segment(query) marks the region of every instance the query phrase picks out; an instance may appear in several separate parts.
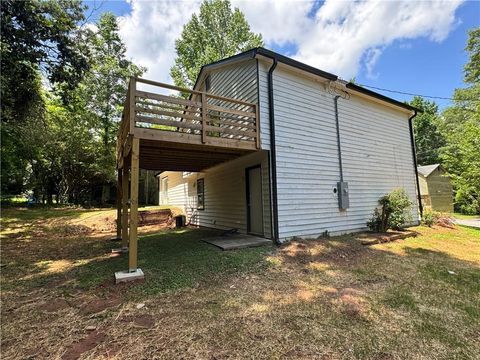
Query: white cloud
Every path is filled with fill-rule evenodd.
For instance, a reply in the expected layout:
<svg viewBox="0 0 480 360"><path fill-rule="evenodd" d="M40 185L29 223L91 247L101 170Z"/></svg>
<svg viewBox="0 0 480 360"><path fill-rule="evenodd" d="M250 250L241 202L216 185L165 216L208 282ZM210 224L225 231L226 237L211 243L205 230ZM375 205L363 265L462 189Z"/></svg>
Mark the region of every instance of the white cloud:
<svg viewBox="0 0 480 360"><path fill-rule="evenodd" d="M439 42L445 39L456 24L455 13L462 0L444 1L391 1L369 0L361 2L328 0L319 7L314 1L246 0L232 0L233 6L237 6L245 15L253 31L262 33L267 47L293 45L295 51L290 55L317 68L335 73L346 79L356 76L364 67L369 76L375 77L375 65L381 56L383 50L395 41L406 41L420 37L425 37L433 41ZM184 25L199 7L199 1L146 1L132 0L132 13L119 19L120 33L127 46L128 51L127 55L140 64L149 67L146 77L160 81L170 82L169 70L175 58L174 41L179 36Z"/></svg>
<svg viewBox="0 0 480 360"><path fill-rule="evenodd" d="M130 14L118 19L121 37L125 43L127 48L127 56L139 64L147 67L147 72L143 77L162 82L172 82L169 73L171 66L174 64L175 52L174 40L180 36L184 24L190 19L193 12L199 8L199 1L175 1L171 0L163 1L142 1L132 0L131 3L132 10Z"/></svg>
<svg viewBox="0 0 480 360"><path fill-rule="evenodd" d="M304 3L290 2L290 6L276 6L274 11L268 12L255 11L254 7L262 10L266 3L261 1L255 3L239 2L239 7L244 11L253 30L264 29L278 30L283 34L279 38L274 35L263 35L267 41L293 41L297 47L297 52L293 57L323 70L335 73L346 79L356 76L364 64L368 73L373 76L374 66L380 57L382 50L396 40L425 37L438 42L444 40L455 25L455 11L462 2L461 0L447 1L391 1L371 0L359 2L328 0L311 15L311 10L315 2ZM290 17L298 17L293 29L288 27L291 23ZM284 23L284 28L275 26ZM248 4L248 10L242 8ZM368 61L362 64L362 59Z"/></svg>
<svg viewBox="0 0 480 360"><path fill-rule="evenodd" d="M382 52L382 49L378 48L369 48L365 53L365 61L364 59L366 69L367 71L367 77L371 79L376 79L378 76L378 74L374 73L374 68Z"/></svg>

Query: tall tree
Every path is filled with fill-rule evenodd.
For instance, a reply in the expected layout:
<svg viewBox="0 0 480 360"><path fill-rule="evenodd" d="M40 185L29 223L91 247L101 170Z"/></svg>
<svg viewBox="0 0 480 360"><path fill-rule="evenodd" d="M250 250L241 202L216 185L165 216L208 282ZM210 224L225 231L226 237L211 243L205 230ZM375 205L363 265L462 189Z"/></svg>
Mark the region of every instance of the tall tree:
<svg viewBox="0 0 480 360"><path fill-rule="evenodd" d="M116 17L111 13L103 13L97 24L97 29L91 33L89 40L91 55L91 67L83 80L81 89L84 97L88 98L87 106L97 120L95 128L102 141L106 151L111 152L122 110L127 90L129 78L133 76L140 76L146 69L138 66L126 58L126 48L120 37Z"/></svg>
<svg viewBox="0 0 480 360"><path fill-rule="evenodd" d="M409 104L423 111L417 115L414 120L414 131L418 165L426 165L438 163L439 161L440 148L445 145L445 139L438 128L439 118L438 107L435 102L426 100L416 95Z"/></svg>
<svg viewBox="0 0 480 360"><path fill-rule="evenodd" d="M180 38L176 40L175 44L177 55L174 65L171 69L170 73L177 86L192 88L202 65L204 65L252 48L263 46L262 35L251 32L244 15L238 8L231 9L230 0L206 0L201 4L199 15L194 14L190 20L184 27Z"/></svg>
<svg viewBox="0 0 480 360"><path fill-rule="evenodd" d="M88 65L88 51L82 48L82 42L77 41L80 33L77 23L84 18L83 13L84 7L80 1L70 0L57 1L51 0L41 0L24 1L2 0L0 4L1 10L1 38L0 42L1 56L1 134L2 142L1 146L2 156L1 169L2 191L19 193L22 189L37 150L35 146L39 143L36 138L42 131L44 111L44 99L42 95L42 80L47 78L52 85L61 83L72 90L78 83Z"/></svg>
<svg viewBox="0 0 480 360"><path fill-rule="evenodd" d="M50 96L47 108L47 121L49 136L42 149L42 162L35 167L38 177L37 184L42 184L43 191L53 192L59 195L59 199L64 202L84 203L90 201L92 188L107 189L115 180L115 140L130 76L140 76L145 69L134 64L126 58L126 47L119 37L117 21L112 13L104 13L96 24L85 34L85 40L90 52L89 68L76 88L68 94L69 102L65 104L58 103L61 96ZM60 86L55 93L62 95L66 90ZM44 186L53 182L57 185L54 189Z"/></svg>
<svg viewBox="0 0 480 360"><path fill-rule="evenodd" d="M469 60L464 69L466 88L456 89L454 93L454 104L443 112L442 117L441 131L445 135L447 144L442 150L441 157L446 168L451 176L456 193L455 197L457 210L467 213L480 214L480 158L479 154L480 143L480 28L470 31L466 50L469 55Z"/></svg>

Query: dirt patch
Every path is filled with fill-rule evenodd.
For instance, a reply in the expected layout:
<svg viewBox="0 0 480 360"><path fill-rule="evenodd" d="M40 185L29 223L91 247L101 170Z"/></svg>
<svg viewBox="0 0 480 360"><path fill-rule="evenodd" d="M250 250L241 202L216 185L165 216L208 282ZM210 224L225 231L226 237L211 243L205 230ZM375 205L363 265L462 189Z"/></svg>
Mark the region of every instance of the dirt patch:
<svg viewBox="0 0 480 360"><path fill-rule="evenodd" d="M364 293L358 289L352 288L345 288L340 290L337 294L337 300L341 308L342 313L352 318L363 319L367 319L368 314L367 307L365 300L363 299Z"/></svg>
<svg viewBox="0 0 480 360"><path fill-rule="evenodd" d="M152 315L144 314L146 315L141 315L134 317L132 321L134 324L136 326L144 328L153 328L155 325L155 320Z"/></svg>
<svg viewBox="0 0 480 360"><path fill-rule="evenodd" d="M77 359L84 353L94 348L106 339L106 334L102 332L94 331L89 334L89 335L78 342L71 345L62 357L63 360L72 360Z"/></svg>
<svg viewBox="0 0 480 360"><path fill-rule="evenodd" d="M333 243L327 240L320 239L318 240L295 240L284 246L279 250L279 254L286 264L296 265L297 264L324 263L332 265L346 265L355 264L359 261L364 260L369 254L369 250L361 246L359 242L341 242Z"/></svg>
<svg viewBox="0 0 480 360"><path fill-rule="evenodd" d="M53 300L46 302L41 305L38 306L38 310L49 313L53 313L70 307L69 303L64 299L53 299Z"/></svg>
<svg viewBox="0 0 480 360"><path fill-rule="evenodd" d="M93 230L89 227L85 225L79 224L73 225L75 224L66 224L68 225L57 226L52 228L50 231L55 233L58 237L63 237L82 236L90 234Z"/></svg>
<svg viewBox="0 0 480 360"><path fill-rule="evenodd" d="M106 214L100 214L87 217L81 220L76 220L70 225L76 227L81 226L86 228L93 232L93 231L102 233L109 232L116 232L116 211L111 211ZM154 225L164 227L170 227L173 223L173 212L169 209L160 209L158 210L147 210L139 212L139 227L148 227Z"/></svg>
<svg viewBox="0 0 480 360"><path fill-rule="evenodd" d="M391 231L386 233L363 233L357 236L357 239L361 240L363 245L372 245L391 242L399 240L403 240L407 238L419 236L419 233L412 231Z"/></svg>
<svg viewBox="0 0 480 360"><path fill-rule="evenodd" d="M109 308L115 307L121 304L121 299L116 296L106 299L95 299L88 302L82 306L81 311L82 313L86 315L95 314L103 311Z"/></svg>
<svg viewBox="0 0 480 360"><path fill-rule="evenodd" d="M171 209L163 209L161 210L157 210L145 211L139 212L139 226L151 225L160 224L171 224L173 221L173 217Z"/></svg>

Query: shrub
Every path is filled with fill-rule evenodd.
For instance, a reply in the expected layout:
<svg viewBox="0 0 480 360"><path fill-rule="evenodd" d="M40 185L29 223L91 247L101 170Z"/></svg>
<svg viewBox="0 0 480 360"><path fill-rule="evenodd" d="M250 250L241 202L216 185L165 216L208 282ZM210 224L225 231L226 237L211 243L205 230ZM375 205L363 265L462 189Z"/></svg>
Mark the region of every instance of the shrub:
<svg viewBox="0 0 480 360"><path fill-rule="evenodd" d="M430 227L436 224L439 218L440 214L431 210L426 210L423 212L422 223L424 225Z"/></svg>
<svg viewBox="0 0 480 360"><path fill-rule="evenodd" d="M454 222L453 220L448 214L444 214L430 210L425 210L423 214L422 220L422 224L429 227L436 225L443 227L452 228L454 228Z"/></svg>
<svg viewBox="0 0 480 360"><path fill-rule="evenodd" d="M380 198L379 201L380 208L375 208L371 219L367 222L367 226L373 231L378 232L386 232L389 228L397 230L406 224L411 218L411 210L412 203L406 192L403 188L399 188Z"/></svg>

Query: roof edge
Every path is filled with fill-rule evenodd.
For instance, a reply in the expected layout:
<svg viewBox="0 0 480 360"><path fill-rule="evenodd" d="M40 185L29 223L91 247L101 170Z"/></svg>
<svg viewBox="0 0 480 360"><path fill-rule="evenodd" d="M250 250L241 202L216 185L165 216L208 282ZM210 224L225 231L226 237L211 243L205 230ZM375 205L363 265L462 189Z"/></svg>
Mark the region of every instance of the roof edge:
<svg viewBox="0 0 480 360"><path fill-rule="evenodd" d="M389 103L406 109L420 113L424 112L420 109L412 106L408 104L394 99L373 91L360 86L355 84L351 82L350 82L345 85L347 88L364 94L378 99Z"/></svg>
<svg viewBox="0 0 480 360"><path fill-rule="evenodd" d="M204 71L214 66L222 64L225 65L232 62L243 59L254 58L259 55L269 58L273 58L282 63L304 71L324 78L331 81L336 81L340 79L337 75L324 71L291 58L268 49L261 47L257 47L223 59L202 66L196 79L193 89L197 87ZM350 82L345 85L347 89L349 89L391 104L407 110L421 113L424 112L420 109L403 102L394 99Z"/></svg>

